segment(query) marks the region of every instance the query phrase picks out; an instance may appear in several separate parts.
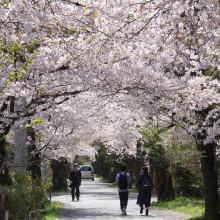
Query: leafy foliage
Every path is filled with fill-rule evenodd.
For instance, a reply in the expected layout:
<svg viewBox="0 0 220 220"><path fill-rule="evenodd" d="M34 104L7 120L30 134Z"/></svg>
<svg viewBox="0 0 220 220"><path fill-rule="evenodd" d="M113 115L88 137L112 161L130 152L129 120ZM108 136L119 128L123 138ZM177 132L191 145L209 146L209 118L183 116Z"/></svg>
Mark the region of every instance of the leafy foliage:
<svg viewBox="0 0 220 220"><path fill-rule="evenodd" d="M4 190L6 193L6 209L9 210L11 218L14 219L28 219L29 214L33 211L36 213L38 213L43 209L45 208L49 201L47 197L47 195L49 187L49 183L42 182L41 178L36 178L34 181L30 175L23 176L17 175L14 176L13 184L9 187L5 187Z"/></svg>
<svg viewBox="0 0 220 220"><path fill-rule="evenodd" d="M107 148L106 147L103 143L99 142L94 142L93 145L97 147L97 152L95 156L96 160L96 161L94 164L94 169L96 174L103 177L104 180L107 180L111 182L115 182L115 177L118 171L116 161L117 156L113 154L107 152Z"/></svg>
<svg viewBox="0 0 220 220"><path fill-rule="evenodd" d="M57 217L59 213L62 208L62 204L59 202L52 202L48 205L47 205L45 210L46 212L44 216L43 217L44 220L55 220Z"/></svg>

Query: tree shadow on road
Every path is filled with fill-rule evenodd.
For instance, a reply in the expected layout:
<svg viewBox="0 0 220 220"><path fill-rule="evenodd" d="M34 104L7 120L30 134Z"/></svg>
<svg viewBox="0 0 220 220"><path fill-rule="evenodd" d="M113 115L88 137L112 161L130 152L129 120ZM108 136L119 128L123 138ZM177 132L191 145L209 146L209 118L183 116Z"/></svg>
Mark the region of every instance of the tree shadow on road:
<svg viewBox="0 0 220 220"><path fill-rule="evenodd" d="M67 220L72 219L88 219L86 218L92 219L97 218L97 217L101 219L119 219L124 218L139 219L146 218L146 217L153 218L157 216L149 215L150 216L142 215L129 215L123 216L117 211L116 213L115 211L111 212L106 212L105 209L100 210L92 208L78 208L76 209L64 208L60 214L59 217L59 219L63 219Z"/></svg>

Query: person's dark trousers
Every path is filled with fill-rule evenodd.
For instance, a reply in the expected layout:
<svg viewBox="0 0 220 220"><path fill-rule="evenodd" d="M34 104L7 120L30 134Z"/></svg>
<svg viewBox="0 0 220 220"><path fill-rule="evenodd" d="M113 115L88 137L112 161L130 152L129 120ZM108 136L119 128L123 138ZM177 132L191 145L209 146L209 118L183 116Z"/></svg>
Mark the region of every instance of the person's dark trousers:
<svg viewBox="0 0 220 220"><path fill-rule="evenodd" d="M119 192L120 204L121 209L125 208L126 209L127 208L128 198L128 193L130 192L127 191L125 192Z"/></svg>
<svg viewBox="0 0 220 220"><path fill-rule="evenodd" d="M80 195L79 186L77 185L72 185L71 190L72 199L74 200L75 198L75 194L76 196L76 198L79 199Z"/></svg>

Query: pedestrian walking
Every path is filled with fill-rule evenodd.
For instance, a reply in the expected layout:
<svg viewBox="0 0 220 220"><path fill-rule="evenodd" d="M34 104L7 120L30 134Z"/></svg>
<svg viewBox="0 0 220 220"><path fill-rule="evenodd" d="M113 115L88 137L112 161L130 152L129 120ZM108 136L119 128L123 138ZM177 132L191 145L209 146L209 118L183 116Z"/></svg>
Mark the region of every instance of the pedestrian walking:
<svg viewBox="0 0 220 220"><path fill-rule="evenodd" d="M118 186L119 197L120 201L120 206L122 213L120 214L124 215L127 215L126 209L127 209L128 200L129 190L129 186L131 182L130 174L126 172L126 166L121 164L120 171L116 176L116 182Z"/></svg>
<svg viewBox="0 0 220 220"><path fill-rule="evenodd" d="M69 176L70 183L69 188L70 186L71 190L72 201L74 201L76 195L77 202L78 200L79 202L80 193L79 186L80 188L81 182L81 171L78 169L79 167L77 163L74 163L73 168L72 172L71 170Z"/></svg>
<svg viewBox="0 0 220 220"><path fill-rule="evenodd" d="M149 211L149 208L151 204L151 192L154 187L151 176L150 176L148 172L148 168L143 166L142 171L139 175L138 180L136 185L138 192L137 203L140 207L140 214L144 213L143 212L144 207L145 205L145 215L148 215Z"/></svg>

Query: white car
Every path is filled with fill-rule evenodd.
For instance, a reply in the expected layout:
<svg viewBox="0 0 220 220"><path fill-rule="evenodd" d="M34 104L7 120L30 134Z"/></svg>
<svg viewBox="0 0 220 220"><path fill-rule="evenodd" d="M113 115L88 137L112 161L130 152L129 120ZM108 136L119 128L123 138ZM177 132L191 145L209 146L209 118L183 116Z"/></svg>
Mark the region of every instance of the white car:
<svg viewBox="0 0 220 220"><path fill-rule="evenodd" d="M94 174L93 167L89 165L81 165L80 168L81 173L82 177L82 179L92 179L93 182L94 180Z"/></svg>

